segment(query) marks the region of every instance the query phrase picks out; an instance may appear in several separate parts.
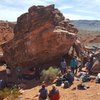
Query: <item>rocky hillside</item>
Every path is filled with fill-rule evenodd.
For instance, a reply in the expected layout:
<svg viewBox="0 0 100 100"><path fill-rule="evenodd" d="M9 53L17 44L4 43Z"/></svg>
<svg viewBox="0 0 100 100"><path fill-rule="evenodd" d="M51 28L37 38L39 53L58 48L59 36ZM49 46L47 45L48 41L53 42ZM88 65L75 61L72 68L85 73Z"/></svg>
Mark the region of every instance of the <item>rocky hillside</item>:
<svg viewBox="0 0 100 100"><path fill-rule="evenodd" d="M76 26L74 27L77 27L79 31L78 34L78 36L82 42L86 44L89 43L100 43L100 21L98 20L73 20L70 22Z"/></svg>
<svg viewBox="0 0 100 100"><path fill-rule="evenodd" d="M72 20L71 23L73 23L77 28L81 30L94 31L100 32L100 21L98 20Z"/></svg>

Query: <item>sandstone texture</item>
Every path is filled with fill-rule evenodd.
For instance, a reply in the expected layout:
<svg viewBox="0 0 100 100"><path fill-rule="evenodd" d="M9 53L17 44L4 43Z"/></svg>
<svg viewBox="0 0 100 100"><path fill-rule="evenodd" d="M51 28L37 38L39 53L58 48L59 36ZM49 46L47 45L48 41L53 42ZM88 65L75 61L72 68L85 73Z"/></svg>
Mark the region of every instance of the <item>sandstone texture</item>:
<svg viewBox="0 0 100 100"><path fill-rule="evenodd" d="M12 38L13 40L14 34L13 32L15 24L10 22L4 21L0 21L0 45L5 43L11 40Z"/></svg>
<svg viewBox="0 0 100 100"><path fill-rule="evenodd" d="M95 36L93 40L90 41L90 43L100 43L100 35L96 35L98 36Z"/></svg>
<svg viewBox="0 0 100 100"><path fill-rule="evenodd" d="M15 25L14 34L14 38L10 41L2 45L2 46L4 53L4 57L6 61L7 64L12 67L17 66L30 66L47 65L49 66L58 61L64 54L68 53L68 52L70 48L76 40L77 39L77 35L76 34L78 31L75 27L68 22L70 22L69 19L65 19L63 15L58 9L54 8L54 5L50 5L45 7L43 6L33 6L27 10L29 11L17 18L17 24Z"/></svg>
<svg viewBox="0 0 100 100"><path fill-rule="evenodd" d="M96 74L100 73L100 62L97 60L94 64L91 70L91 72Z"/></svg>
<svg viewBox="0 0 100 100"><path fill-rule="evenodd" d="M2 21L0 20L0 45L1 45L2 44L4 44L12 39L13 39L14 35L13 31L15 24L16 23L12 23L7 21ZM0 47L0 65L3 61L4 63L3 51L1 47L1 46Z"/></svg>

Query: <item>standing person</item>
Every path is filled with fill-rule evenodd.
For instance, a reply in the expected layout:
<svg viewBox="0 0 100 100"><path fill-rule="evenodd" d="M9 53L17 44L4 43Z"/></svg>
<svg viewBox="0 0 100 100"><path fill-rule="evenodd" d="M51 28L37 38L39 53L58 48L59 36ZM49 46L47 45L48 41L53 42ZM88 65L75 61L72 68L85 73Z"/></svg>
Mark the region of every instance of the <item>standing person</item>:
<svg viewBox="0 0 100 100"><path fill-rule="evenodd" d="M88 58L89 57L85 56L83 58L83 63L82 67L84 67L88 60Z"/></svg>
<svg viewBox="0 0 100 100"><path fill-rule="evenodd" d="M73 72L74 75L74 71L77 65L77 61L75 57L73 57L70 62L71 71Z"/></svg>
<svg viewBox="0 0 100 100"><path fill-rule="evenodd" d="M16 69L16 74L18 79L22 79L22 67L21 66L17 66Z"/></svg>
<svg viewBox="0 0 100 100"><path fill-rule="evenodd" d="M78 65L79 63L78 58L79 57L75 56L76 67L75 68L75 74L77 74Z"/></svg>
<svg viewBox="0 0 100 100"><path fill-rule="evenodd" d="M43 84L41 89L39 91L39 100L46 100L48 95L48 90L46 88L45 84Z"/></svg>
<svg viewBox="0 0 100 100"><path fill-rule="evenodd" d="M89 69L88 67L89 74L91 71L92 66L93 68L94 59L93 61L93 56L90 57Z"/></svg>
<svg viewBox="0 0 100 100"><path fill-rule="evenodd" d="M49 96L50 100L59 100L60 99L59 90L54 86L56 85L53 85L51 91L50 89Z"/></svg>
<svg viewBox="0 0 100 100"><path fill-rule="evenodd" d="M62 59L61 64L60 62L61 67L61 71L63 75L66 71L67 65L65 59Z"/></svg>
<svg viewBox="0 0 100 100"><path fill-rule="evenodd" d="M6 67L6 71L7 77L10 77L11 75L11 68L7 66Z"/></svg>
<svg viewBox="0 0 100 100"><path fill-rule="evenodd" d="M35 68L35 78L36 80L40 80L40 75L41 71L40 67L36 67L38 68Z"/></svg>
<svg viewBox="0 0 100 100"><path fill-rule="evenodd" d="M94 62L93 59L93 57L89 58L89 59L85 66L86 66L87 69L90 74L90 72Z"/></svg>

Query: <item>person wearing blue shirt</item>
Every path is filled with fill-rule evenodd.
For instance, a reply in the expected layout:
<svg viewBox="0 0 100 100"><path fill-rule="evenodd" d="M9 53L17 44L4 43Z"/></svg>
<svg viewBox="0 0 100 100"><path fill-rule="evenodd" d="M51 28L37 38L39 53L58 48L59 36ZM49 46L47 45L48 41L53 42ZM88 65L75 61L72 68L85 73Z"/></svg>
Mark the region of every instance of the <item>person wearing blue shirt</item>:
<svg viewBox="0 0 100 100"><path fill-rule="evenodd" d="M74 70L76 69L77 65L77 61L75 57L73 57L70 62L71 71L73 72L74 75Z"/></svg>

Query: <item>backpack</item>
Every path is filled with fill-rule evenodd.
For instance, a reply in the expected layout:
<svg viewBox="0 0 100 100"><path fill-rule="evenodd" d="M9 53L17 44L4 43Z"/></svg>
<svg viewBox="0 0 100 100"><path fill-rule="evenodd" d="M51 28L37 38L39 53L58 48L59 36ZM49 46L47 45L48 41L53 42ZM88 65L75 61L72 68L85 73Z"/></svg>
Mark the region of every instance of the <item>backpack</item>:
<svg viewBox="0 0 100 100"><path fill-rule="evenodd" d="M77 87L77 89L81 90L85 90L84 85L80 84L78 84Z"/></svg>
<svg viewBox="0 0 100 100"><path fill-rule="evenodd" d="M40 92L40 98L46 99L48 94L47 93L47 89L41 89Z"/></svg>
<svg viewBox="0 0 100 100"><path fill-rule="evenodd" d="M77 87L77 89L81 90L85 90L89 88L90 87L84 84L78 84Z"/></svg>
<svg viewBox="0 0 100 100"><path fill-rule="evenodd" d="M56 86L61 86L62 82L62 78L58 78L60 79L57 79L56 84Z"/></svg>
<svg viewBox="0 0 100 100"><path fill-rule="evenodd" d="M82 77L82 82L86 82L90 81L90 76L86 74L86 75Z"/></svg>

